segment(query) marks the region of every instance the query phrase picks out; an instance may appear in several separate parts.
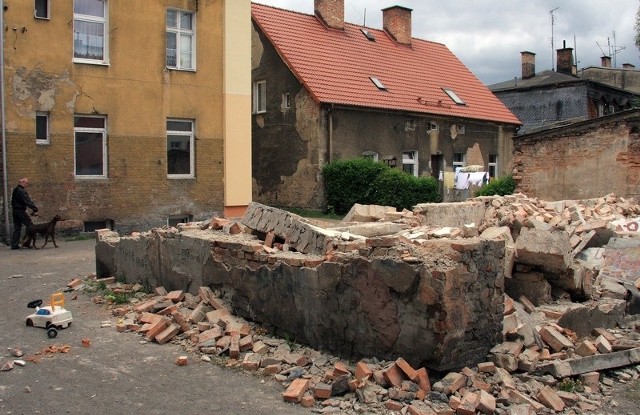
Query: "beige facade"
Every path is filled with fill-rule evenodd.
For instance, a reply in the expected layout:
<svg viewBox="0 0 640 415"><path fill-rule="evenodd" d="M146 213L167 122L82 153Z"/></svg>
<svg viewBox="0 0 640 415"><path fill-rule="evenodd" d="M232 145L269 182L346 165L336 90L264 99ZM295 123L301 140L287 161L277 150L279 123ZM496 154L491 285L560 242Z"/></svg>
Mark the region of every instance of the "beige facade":
<svg viewBox="0 0 640 415"><path fill-rule="evenodd" d="M105 223L120 231L140 230L181 219L205 219L214 214L240 215L251 199L250 72L250 0L92 0L50 1L43 17L34 16L34 1L6 2L4 49L7 178L9 194L20 177L29 177L32 184L29 191L44 218L60 213L65 219L73 219L92 227Z"/></svg>

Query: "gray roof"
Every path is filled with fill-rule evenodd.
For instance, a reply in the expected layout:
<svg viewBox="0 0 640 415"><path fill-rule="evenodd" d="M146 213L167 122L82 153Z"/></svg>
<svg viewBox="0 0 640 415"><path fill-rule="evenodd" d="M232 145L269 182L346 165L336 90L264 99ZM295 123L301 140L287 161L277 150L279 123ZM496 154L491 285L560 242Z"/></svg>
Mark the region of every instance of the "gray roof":
<svg viewBox="0 0 640 415"><path fill-rule="evenodd" d="M582 83L586 81L575 76L574 76L549 70L545 70L528 79L516 78L515 79L486 86L493 92L512 90L522 90L553 85L576 83Z"/></svg>

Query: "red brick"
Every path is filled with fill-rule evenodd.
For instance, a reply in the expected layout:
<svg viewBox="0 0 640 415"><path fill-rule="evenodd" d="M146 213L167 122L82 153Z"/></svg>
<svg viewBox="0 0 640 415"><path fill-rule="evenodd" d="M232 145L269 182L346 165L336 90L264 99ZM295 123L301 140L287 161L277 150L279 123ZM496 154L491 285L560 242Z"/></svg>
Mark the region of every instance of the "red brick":
<svg viewBox="0 0 640 415"><path fill-rule="evenodd" d="M163 319L159 321L152 325L152 327L146 332L146 336L145 337L147 341L151 341L155 339L155 335L156 336L162 332L168 325L169 327L169 320L165 318L163 318Z"/></svg>
<svg viewBox="0 0 640 415"><path fill-rule="evenodd" d="M266 366L263 371L265 375L273 375L281 372L282 370L282 366L279 364L272 364L267 366Z"/></svg>
<svg viewBox="0 0 640 415"><path fill-rule="evenodd" d="M423 368L418 369L417 372L418 377L417 382L421 390L427 393L431 392L431 385L427 369L423 367Z"/></svg>
<svg viewBox="0 0 640 415"><path fill-rule="evenodd" d="M240 352L249 351L247 350L252 350L253 346L253 336L250 334L240 338L239 345Z"/></svg>
<svg viewBox="0 0 640 415"><path fill-rule="evenodd" d="M400 411L402 410L404 406L402 403L392 400L388 400L385 405L387 410L394 411Z"/></svg>
<svg viewBox="0 0 640 415"><path fill-rule="evenodd" d="M179 302L183 300L185 295L183 291L181 290L176 290L169 292L166 296L167 299L170 300L175 303Z"/></svg>
<svg viewBox="0 0 640 415"><path fill-rule="evenodd" d="M171 340L172 338L180 332L180 326L177 324L173 323L166 327L160 334L156 335L155 340L160 344L164 344Z"/></svg>
<svg viewBox="0 0 640 415"><path fill-rule="evenodd" d="M340 362L336 362L334 366L334 377L337 378L343 375L351 375L351 373L347 366L344 363Z"/></svg>
<svg viewBox="0 0 640 415"><path fill-rule="evenodd" d="M314 396L318 399L327 399L331 397L332 395L332 386L326 383L319 383L317 384L316 384L313 390L314 392Z"/></svg>
<svg viewBox="0 0 640 415"><path fill-rule="evenodd" d="M139 321L143 323L155 323L163 319L163 317L152 313L146 312L142 312L138 317L138 321Z"/></svg>
<svg viewBox="0 0 640 415"><path fill-rule="evenodd" d="M479 401L477 406L477 410L486 415L491 415L495 413L496 407L496 400L494 396L483 390L479 390Z"/></svg>
<svg viewBox="0 0 640 415"><path fill-rule="evenodd" d="M389 367L383 371L384 378L390 385L398 387L400 386L405 377L404 373L396 363L394 363Z"/></svg>
<svg viewBox="0 0 640 415"><path fill-rule="evenodd" d="M253 353L247 353L244 358L242 364L243 369L247 370L252 371L258 370L260 366L261 357L259 354Z"/></svg>
<svg viewBox="0 0 640 415"><path fill-rule="evenodd" d="M479 398L477 394L472 392L467 392L463 397L460 403L460 405L456 410L456 414L463 415L475 415L477 406L478 406Z"/></svg>
<svg viewBox="0 0 640 415"><path fill-rule="evenodd" d="M555 391L548 386L543 386L539 391L537 395L537 399L544 405L548 408L553 410L557 412L561 412L565 409L565 405L561 398L555 393Z"/></svg>
<svg viewBox="0 0 640 415"><path fill-rule="evenodd" d="M182 332L190 331L191 327L187 322L186 319L183 314L178 311L175 312L171 314L171 316L176 323L180 326Z"/></svg>
<svg viewBox="0 0 640 415"><path fill-rule="evenodd" d="M308 389L310 380L299 378L294 380L283 394L284 401L294 403L300 403L303 396Z"/></svg>
<svg viewBox="0 0 640 415"><path fill-rule="evenodd" d="M209 330L200 333L198 337L198 343L201 344L206 342L210 340L216 340L220 339L223 335L222 330L219 326L215 326Z"/></svg>
<svg viewBox="0 0 640 415"><path fill-rule="evenodd" d="M367 364L361 361L357 363L355 370L355 377L358 379L369 379L373 374Z"/></svg>
<svg viewBox="0 0 640 415"><path fill-rule="evenodd" d="M300 403L302 407L309 408L313 407L315 404L315 400L313 396L309 394L305 394L302 398Z"/></svg>
<svg viewBox="0 0 640 415"><path fill-rule="evenodd" d="M230 336L231 342L230 340L229 351L229 357L233 359L237 359L239 357L240 353L240 334L236 332L232 332Z"/></svg>
<svg viewBox="0 0 640 415"><path fill-rule="evenodd" d="M158 302L155 298L150 300L146 301L134 307L134 311L138 313L148 312L152 310Z"/></svg>
<svg viewBox="0 0 640 415"><path fill-rule="evenodd" d="M178 310L179 304L174 304L169 306L168 306L156 312L156 314L161 315L167 316L170 315Z"/></svg>
<svg viewBox="0 0 640 415"><path fill-rule="evenodd" d="M398 358L395 362L396 364L404 373L410 380L415 381L418 377L417 371L404 359L402 358Z"/></svg>

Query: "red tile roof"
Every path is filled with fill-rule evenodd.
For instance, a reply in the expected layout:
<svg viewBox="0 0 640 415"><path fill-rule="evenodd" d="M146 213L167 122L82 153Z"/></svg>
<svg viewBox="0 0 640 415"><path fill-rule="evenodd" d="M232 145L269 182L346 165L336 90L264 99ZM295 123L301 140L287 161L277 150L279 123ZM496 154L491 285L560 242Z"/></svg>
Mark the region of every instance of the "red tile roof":
<svg viewBox="0 0 640 415"><path fill-rule="evenodd" d="M375 42L368 40L361 31L363 26L346 23L344 30L329 29L314 16L264 5L252 3L252 16L254 21L274 46L280 55L300 81L318 102L352 106L413 112L516 124L521 123L487 87L483 85L445 45L413 38L411 46L397 44L382 30L366 28L376 38ZM467 105L457 105L442 89L452 89ZM387 90L379 90L369 78L377 77Z"/></svg>

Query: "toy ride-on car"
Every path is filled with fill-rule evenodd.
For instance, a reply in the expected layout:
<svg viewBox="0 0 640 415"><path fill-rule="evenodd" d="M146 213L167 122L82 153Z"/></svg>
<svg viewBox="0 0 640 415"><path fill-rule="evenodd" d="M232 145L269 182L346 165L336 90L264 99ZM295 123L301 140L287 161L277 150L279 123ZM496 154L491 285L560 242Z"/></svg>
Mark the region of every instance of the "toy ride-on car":
<svg viewBox="0 0 640 415"><path fill-rule="evenodd" d="M42 307L42 300L31 301L28 305L29 308L35 308L35 313L31 314L26 317L26 326L41 327L47 329L47 334L49 338L56 338L59 329L66 328L70 326L73 320L71 312L64 308L64 295L61 293L56 293L51 296L50 305Z"/></svg>

